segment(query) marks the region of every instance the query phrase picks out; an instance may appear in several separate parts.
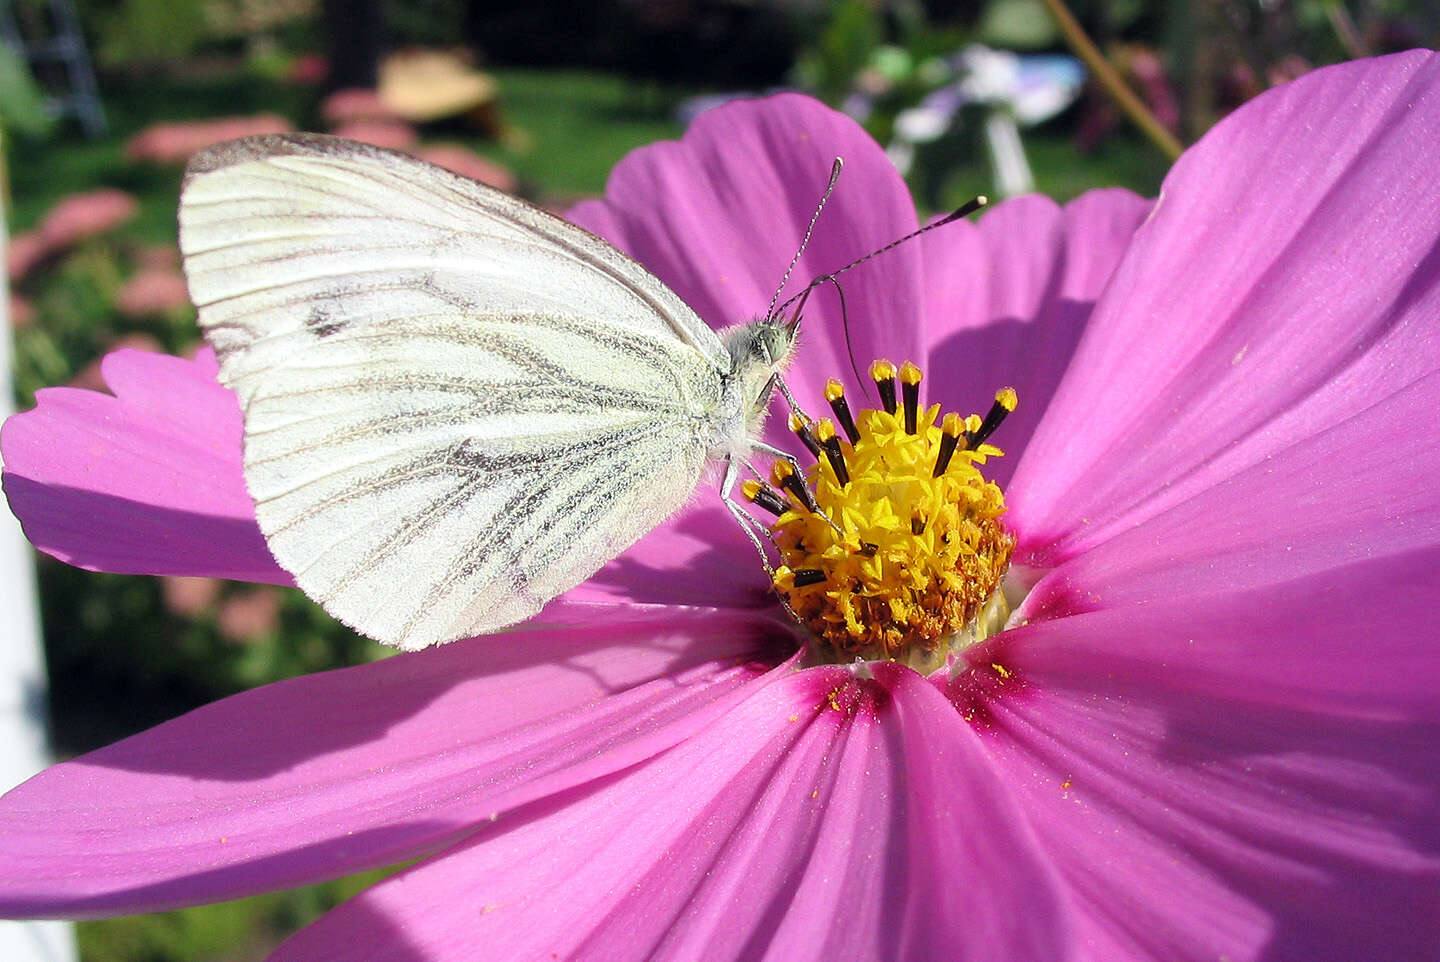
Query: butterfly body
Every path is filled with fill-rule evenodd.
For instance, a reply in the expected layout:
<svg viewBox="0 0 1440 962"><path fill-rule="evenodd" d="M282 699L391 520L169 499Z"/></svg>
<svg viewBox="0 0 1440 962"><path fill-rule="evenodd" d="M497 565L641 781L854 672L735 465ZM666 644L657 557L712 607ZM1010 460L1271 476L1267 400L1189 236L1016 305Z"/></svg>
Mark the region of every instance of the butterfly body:
<svg viewBox="0 0 1440 962"><path fill-rule="evenodd" d="M707 458L744 459L794 342L794 324L766 319L714 332L660 280L602 240L510 196L401 154L313 134L242 139L201 152L187 170L180 208L181 248L198 319L244 412L244 474L267 545L298 586L339 619L381 642L412 649L498 629L531 616L552 598L582 581L689 500Z"/></svg>

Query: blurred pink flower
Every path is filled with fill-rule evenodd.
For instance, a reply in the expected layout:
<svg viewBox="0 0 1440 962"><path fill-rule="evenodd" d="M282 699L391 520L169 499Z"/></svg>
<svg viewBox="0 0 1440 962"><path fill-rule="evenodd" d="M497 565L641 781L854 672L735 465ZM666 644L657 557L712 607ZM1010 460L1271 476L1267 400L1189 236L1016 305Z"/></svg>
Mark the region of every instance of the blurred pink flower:
<svg viewBox="0 0 1440 962"><path fill-rule="evenodd" d="M162 580L162 597L165 607L174 614L184 617L194 618L205 612L218 600L223 582L213 578L177 576L164 576Z"/></svg>
<svg viewBox="0 0 1440 962"><path fill-rule="evenodd" d="M182 164L195 152L214 143L249 135L290 132L294 127L280 115L263 113L248 117L235 117L198 121L154 124L146 128L126 143L125 154L129 159L167 165Z"/></svg>
<svg viewBox="0 0 1440 962"><path fill-rule="evenodd" d="M329 64L327 58L319 54L308 54L297 57L293 62L287 74L286 79L293 83L304 85L318 85L324 82L329 72Z"/></svg>
<svg viewBox="0 0 1440 962"><path fill-rule="evenodd" d="M9 240L6 251L7 273L10 281L14 283L28 276L33 269L52 253L50 248L38 229L13 235Z"/></svg>
<svg viewBox="0 0 1440 962"><path fill-rule="evenodd" d="M399 120L398 116L393 109L387 107L376 90L361 88L345 88L334 92L324 99L321 109L321 115L326 125L332 127L350 123L371 121L388 122Z"/></svg>
<svg viewBox="0 0 1440 962"><path fill-rule="evenodd" d="M122 287L117 298L117 306L123 315L133 318L141 318L153 315L162 315L186 309L190 304L185 279L178 269L171 267L144 267L131 276Z"/></svg>
<svg viewBox="0 0 1440 962"><path fill-rule="evenodd" d="M330 132L334 135L393 150L410 150L418 141L418 135L411 125L396 121L354 121L338 126Z"/></svg>
<svg viewBox="0 0 1440 962"><path fill-rule="evenodd" d="M142 246L136 253L136 261L138 266L143 269L156 268L172 268L178 270L180 266L180 253L178 247L172 243Z"/></svg>
<svg viewBox="0 0 1440 962"><path fill-rule="evenodd" d="M518 180L512 172L501 164L477 154L468 148L457 144L433 144L412 151L417 157L462 175L508 192L513 192L518 186Z"/></svg>
<svg viewBox="0 0 1440 962"><path fill-rule="evenodd" d="M253 643L274 633L278 626L281 604L281 597L276 589L268 587L256 587L232 593L221 602L217 615L217 627L222 636L229 641L239 644Z"/></svg>
<svg viewBox="0 0 1440 962"><path fill-rule="evenodd" d="M106 233L128 222L139 212L139 202L128 193L113 188L102 188L62 198L49 210L40 223L39 231L44 242L52 250L67 247L89 237Z"/></svg>
<svg viewBox="0 0 1440 962"><path fill-rule="evenodd" d="M0 906L7 915L103 916L219 900L419 859L292 937L275 959L591 959L1276 960L1435 959L1440 939L1440 657L1432 621L1440 603L1440 331L1440 203L1431 140L1440 120L1440 56L1417 53L1324 69L1263 95L1218 126L1177 163L1154 206L1122 191L1093 192L1062 208L1032 196L931 234L851 273L846 289L855 354L920 361L930 399L969 410L997 384L1015 384L1022 404L999 440L1020 578L1033 586L1004 631L963 653L962 671L926 678L897 665L799 667L796 636L765 594L751 549L712 497L658 530L516 631L254 689L44 772L0 800ZM207 355L190 361L119 352L104 367L114 397L55 388L4 428L5 491L34 543L87 568L287 582L264 548L240 472L240 416ZM916 223L904 183L854 124L808 100L787 96L709 111L681 141L632 153L575 217L649 264L712 324L762 311L835 154L847 170L797 275L811 277L900 235ZM813 411L827 376L847 377L846 347L833 301L816 295L791 381Z"/></svg>
<svg viewBox="0 0 1440 962"><path fill-rule="evenodd" d="M10 323L15 330L22 330L32 325L35 319L35 308L33 303L27 298L19 294L11 293L9 301Z"/></svg>

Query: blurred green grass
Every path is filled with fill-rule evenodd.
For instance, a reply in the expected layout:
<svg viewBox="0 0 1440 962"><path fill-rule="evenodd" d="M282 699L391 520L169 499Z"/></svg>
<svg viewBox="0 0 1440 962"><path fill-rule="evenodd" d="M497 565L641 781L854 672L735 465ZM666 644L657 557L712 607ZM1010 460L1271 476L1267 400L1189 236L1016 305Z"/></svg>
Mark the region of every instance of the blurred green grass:
<svg viewBox="0 0 1440 962"><path fill-rule="evenodd" d="M385 652L337 625L291 591L274 632L241 646L220 638L212 616L182 617L165 611L158 579L88 574L47 560L41 566L56 743L64 755L105 744L220 697L280 678L381 657ZM101 355L116 334L148 333L169 350L181 350L196 340L191 316L136 322L114 313L117 253L131 246L175 243L175 210L180 170L132 163L124 157L125 141L151 123L275 111L303 128L317 129L317 92L234 69L116 80L104 88L111 133L101 140L18 141L10 156L13 231L29 228L57 199L104 185L130 191L140 202L140 216L100 246L77 250L32 292L48 329L19 338L17 379L25 407L35 387L66 382ZM460 141L516 172L527 197L568 200L600 193L613 164L634 147L681 134L673 109L691 90L589 71L496 69L506 136L498 143L456 126L426 131L425 140ZM320 886L155 915L83 923L78 927L82 957L90 962L258 959L294 930L386 873L372 873ZM1062 201L1096 186L1123 185L1154 194L1166 165L1145 145L1121 135L1086 157L1074 152L1064 120L1024 138L1041 189ZM941 184L941 201L948 205L992 189L985 160L974 155L957 157Z"/></svg>

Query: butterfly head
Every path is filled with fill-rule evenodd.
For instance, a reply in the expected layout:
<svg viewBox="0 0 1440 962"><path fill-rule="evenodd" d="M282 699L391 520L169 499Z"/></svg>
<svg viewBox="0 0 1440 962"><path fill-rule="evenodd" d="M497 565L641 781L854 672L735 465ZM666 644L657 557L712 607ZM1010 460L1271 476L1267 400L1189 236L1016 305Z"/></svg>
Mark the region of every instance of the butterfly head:
<svg viewBox="0 0 1440 962"><path fill-rule="evenodd" d="M778 377L786 370L794 353L797 335L798 319L765 318L731 328L721 334L732 359L732 376L738 389L748 425L754 426L763 419Z"/></svg>

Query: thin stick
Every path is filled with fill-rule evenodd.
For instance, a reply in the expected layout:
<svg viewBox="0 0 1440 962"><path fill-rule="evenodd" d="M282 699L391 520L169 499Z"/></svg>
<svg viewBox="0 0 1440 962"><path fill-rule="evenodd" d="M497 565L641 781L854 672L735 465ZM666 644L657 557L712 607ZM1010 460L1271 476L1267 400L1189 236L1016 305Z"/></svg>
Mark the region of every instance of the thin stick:
<svg viewBox="0 0 1440 962"><path fill-rule="evenodd" d="M1089 37L1062 0L1041 0L1070 47L1088 66L1112 98L1150 141L1173 161L1185 150L1180 141L1163 126L1154 115L1130 89Z"/></svg>

